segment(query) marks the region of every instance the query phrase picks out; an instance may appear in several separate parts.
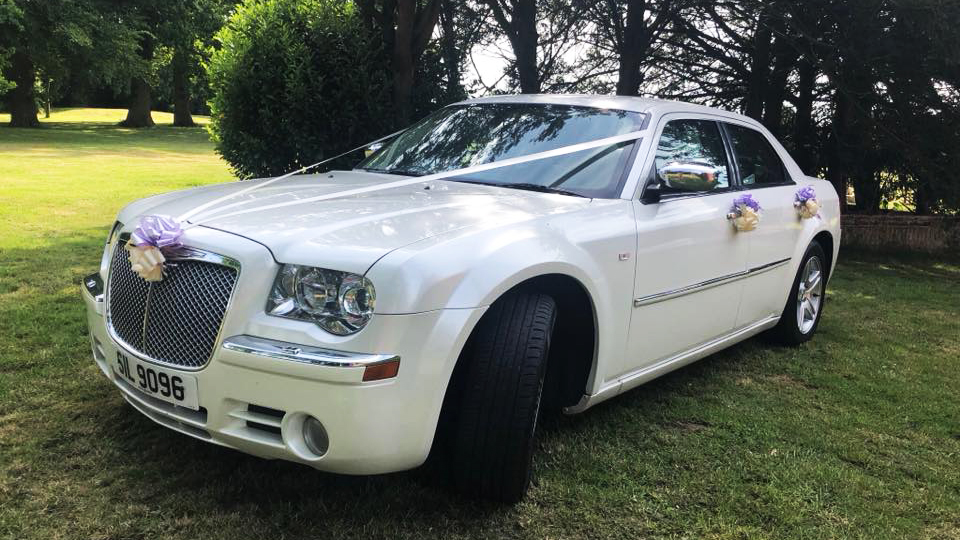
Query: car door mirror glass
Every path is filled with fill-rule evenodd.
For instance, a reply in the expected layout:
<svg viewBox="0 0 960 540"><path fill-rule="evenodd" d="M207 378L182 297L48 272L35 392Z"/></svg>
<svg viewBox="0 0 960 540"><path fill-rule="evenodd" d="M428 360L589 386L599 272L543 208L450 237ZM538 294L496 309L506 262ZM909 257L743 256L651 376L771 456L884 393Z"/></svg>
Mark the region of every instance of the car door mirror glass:
<svg viewBox="0 0 960 540"><path fill-rule="evenodd" d="M657 176L664 185L672 190L683 191L711 191L719 185L719 178L715 167L708 164L692 162L671 162L658 169Z"/></svg>

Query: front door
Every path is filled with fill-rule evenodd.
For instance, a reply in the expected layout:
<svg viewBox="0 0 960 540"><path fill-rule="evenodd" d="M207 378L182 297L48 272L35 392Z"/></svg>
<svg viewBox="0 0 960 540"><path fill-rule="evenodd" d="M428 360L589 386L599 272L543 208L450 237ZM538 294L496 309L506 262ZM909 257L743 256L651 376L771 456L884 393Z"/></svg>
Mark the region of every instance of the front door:
<svg viewBox="0 0 960 540"><path fill-rule="evenodd" d="M638 230L638 243L632 313L625 373L633 373L668 361L675 356L731 332L736 323L748 253L748 235L736 232L726 217L738 192L733 189L733 169L718 123L707 116L695 118L666 115L658 126L656 152L650 172L662 178L660 202L634 201Z"/></svg>

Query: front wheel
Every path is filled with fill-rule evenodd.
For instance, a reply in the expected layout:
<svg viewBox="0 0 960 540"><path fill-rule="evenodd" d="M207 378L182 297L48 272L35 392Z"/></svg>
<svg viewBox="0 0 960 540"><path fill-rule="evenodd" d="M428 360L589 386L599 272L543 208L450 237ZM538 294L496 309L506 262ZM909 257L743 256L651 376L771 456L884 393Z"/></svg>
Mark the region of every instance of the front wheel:
<svg viewBox="0 0 960 540"><path fill-rule="evenodd" d="M517 502L525 495L530 481L535 433L552 332L556 316L556 304L550 296L530 291L515 291L495 302L480 322L461 360L467 369L453 431L451 473L457 489L467 494L504 502Z"/></svg>
<svg viewBox="0 0 960 540"><path fill-rule="evenodd" d="M779 322L771 331L771 335L778 341L786 345L798 345L811 339L819 324L824 305L827 275L828 270L825 253L819 243L814 240L807 249L800 264Z"/></svg>

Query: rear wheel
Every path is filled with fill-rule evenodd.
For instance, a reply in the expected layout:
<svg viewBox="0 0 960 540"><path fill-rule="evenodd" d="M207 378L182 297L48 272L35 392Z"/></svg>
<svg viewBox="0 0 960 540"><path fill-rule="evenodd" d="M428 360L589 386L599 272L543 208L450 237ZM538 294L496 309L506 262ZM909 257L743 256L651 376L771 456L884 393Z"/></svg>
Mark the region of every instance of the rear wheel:
<svg viewBox="0 0 960 540"><path fill-rule="evenodd" d="M771 332L772 337L785 345L797 345L811 339L819 324L824 305L826 288L827 272L825 252L818 242L814 241L806 250L794 280L779 322Z"/></svg>
<svg viewBox="0 0 960 540"><path fill-rule="evenodd" d="M504 502L517 502L525 495L530 482L535 433L552 332L556 316L556 304L550 296L530 291L515 291L494 303L481 321L460 361L466 363L459 405L452 429L451 472L456 488L463 493Z"/></svg>

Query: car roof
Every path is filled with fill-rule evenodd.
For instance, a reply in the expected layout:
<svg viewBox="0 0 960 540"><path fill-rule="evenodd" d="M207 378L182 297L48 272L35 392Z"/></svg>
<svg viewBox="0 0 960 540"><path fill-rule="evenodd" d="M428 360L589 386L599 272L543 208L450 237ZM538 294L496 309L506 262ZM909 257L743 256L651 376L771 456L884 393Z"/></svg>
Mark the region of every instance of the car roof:
<svg viewBox="0 0 960 540"><path fill-rule="evenodd" d="M677 101L631 96L575 94L520 94L518 95L499 95L465 100L456 104L512 103L551 104L588 107L631 111L645 113L654 113L683 112L720 114L754 123L749 118L739 114L711 107Z"/></svg>

